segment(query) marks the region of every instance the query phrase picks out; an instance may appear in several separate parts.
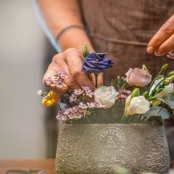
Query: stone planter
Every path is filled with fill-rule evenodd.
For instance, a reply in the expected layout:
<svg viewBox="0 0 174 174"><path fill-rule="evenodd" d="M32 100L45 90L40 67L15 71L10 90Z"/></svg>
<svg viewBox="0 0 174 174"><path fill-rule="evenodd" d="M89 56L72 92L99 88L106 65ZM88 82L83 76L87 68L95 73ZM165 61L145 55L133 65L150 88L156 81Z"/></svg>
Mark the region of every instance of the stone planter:
<svg viewBox="0 0 174 174"><path fill-rule="evenodd" d="M118 166L120 167L124 167L131 170L136 173L139 173L143 171L159 173L164 173L168 171L170 161L167 141L164 126L157 125L139 124L67 124L63 123L61 126L61 130L59 136L56 157L56 170L57 174L109 174L114 173L113 169Z"/></svg>

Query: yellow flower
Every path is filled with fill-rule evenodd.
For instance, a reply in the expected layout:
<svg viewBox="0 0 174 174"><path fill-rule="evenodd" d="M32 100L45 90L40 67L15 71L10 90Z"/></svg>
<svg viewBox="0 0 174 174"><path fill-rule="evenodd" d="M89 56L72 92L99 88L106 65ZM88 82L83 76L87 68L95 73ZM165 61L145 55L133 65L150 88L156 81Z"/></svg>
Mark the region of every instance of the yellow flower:
<svg viewBox="0 0 174 174"><path fill-rule="evenodd" d="M59 98L58 94L57 96L53 91L50 91L47 95L47 96L43 98L42 103L44 106L50 107L54 105L55 105Z"/></svg>

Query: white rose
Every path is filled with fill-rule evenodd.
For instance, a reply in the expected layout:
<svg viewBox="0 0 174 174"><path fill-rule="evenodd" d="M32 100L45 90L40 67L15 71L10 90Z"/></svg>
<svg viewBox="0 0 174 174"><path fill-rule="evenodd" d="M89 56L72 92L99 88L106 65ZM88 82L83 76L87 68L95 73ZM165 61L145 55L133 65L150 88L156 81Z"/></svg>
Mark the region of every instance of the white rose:
<svg viewBox="0 0 174 174"><path fill-rule="evenodd" d="M110 87L104 86L100 86L99 88L95 89L94 93L95 101L97 101L100 105L102 108L107 109L114 105L116 98L119 93L117 92L113 86L108 86Z"/></svg>
<svg viewBox="0 0 174 174"><path fill-rule="evenodd" d="M144 114L145 113L149 110L150 106L150 103L146 100L144 96L140 96L132 98L129 105L127 109L127 113L126 115L140 114Z"/></svg>
<svg viewBox="0 0 174 174"><path fill-rule="evenodd" d="M162 97L164 97L169 94L173 91L173 83L168 84L170 85L165 86L165 87L160 93L156 94L156 96L164 98ZM158 80L155 80L154 84L152 86L149 94L151 94L152 90L156 87L158 83L160 83L164 78L163 77Z"/></svg>

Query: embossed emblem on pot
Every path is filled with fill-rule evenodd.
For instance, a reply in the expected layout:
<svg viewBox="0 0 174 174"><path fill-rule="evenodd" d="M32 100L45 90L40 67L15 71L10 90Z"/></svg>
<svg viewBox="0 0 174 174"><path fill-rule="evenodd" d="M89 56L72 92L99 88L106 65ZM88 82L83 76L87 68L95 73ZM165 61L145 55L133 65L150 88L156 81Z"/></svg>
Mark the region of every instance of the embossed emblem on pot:
<svg viewBox="0 0 174 174"><path fill-rule="evenodd" d="M112 127L108 127L104 129L103 129L98 133L97 138L97 148L101 149L100 150L100 153L102 153L102 155L108 156L112 158L115 162L118 161L122 160L121 156L124 149L124 144L125 146L126 141L125 137L123 133L120 129Z"/></svg>

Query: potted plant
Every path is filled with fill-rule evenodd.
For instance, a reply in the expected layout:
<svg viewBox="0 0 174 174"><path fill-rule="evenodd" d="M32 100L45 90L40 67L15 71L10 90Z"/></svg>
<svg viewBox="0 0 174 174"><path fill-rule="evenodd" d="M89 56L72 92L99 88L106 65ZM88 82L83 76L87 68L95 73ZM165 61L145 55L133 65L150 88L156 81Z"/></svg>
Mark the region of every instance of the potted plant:
<svg viewBox="0 0 174 174"><path fill-rule="evenodd" d="M145 171L159 173L163 173L168 171L170 161L166 136L163 124L163 120L173 116L174 104L174 98L173 83L171 83L174 78L174 71L169 72L166 76L160 74L167 69L167 65L162 66L161 70L152 82L152 77L144 64L141 69L137 68L132 69L130 68L126 74L126 79L123 77L117 77L117 79L107 82L106 86L97 87L97 80L98 74L112 67L112 61L104 56L107 54L99 53L93 53L89 54L86 43L83 52L85 57L83 62L82 71L87 73L90 79L90 73L94 73L96 80L96 88L94 92L88 87L83 85L81 89L71 90L67 90L67 94L60 95L55 86L65 90L64 80L68 78L67 74L60 70L56 71L47 81L48 85L54 86L54 91L51 91L47 94L43 94L42 91L38 91L39 95L43 96L43 104L47 106L51 106L55 105L58 109L57 119L62 121L58 142L56 157L56 172L60 174L67 173L77 174L78 173L114 173L114 167L125 167L137 173ZM64 108L60 108L60 101L66 104ZM90 102L87 100L94 97L94 101ZM132 87L132 90L128 89Z"/></svg>

